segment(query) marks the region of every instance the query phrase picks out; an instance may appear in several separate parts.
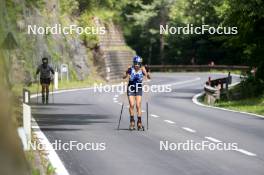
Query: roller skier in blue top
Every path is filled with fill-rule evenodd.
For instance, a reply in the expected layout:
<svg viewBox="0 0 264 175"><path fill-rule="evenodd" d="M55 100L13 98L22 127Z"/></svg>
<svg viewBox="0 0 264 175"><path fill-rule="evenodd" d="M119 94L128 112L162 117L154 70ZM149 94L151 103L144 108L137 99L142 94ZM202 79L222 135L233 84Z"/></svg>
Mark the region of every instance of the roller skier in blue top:
<svg viewBox="0 0 264 175"><path fill-rule="evenodd" d="M143 82L144 77L148 79L150 79L150 75L147 67L143 66L142 65L142 58L136 55L133 59L133 65L129 67L128 68L123 77L123 79L125 79L129 76L129 80L127 88L127 94L129 102L130 123L129 129L134 131L135 127L134 110L135 103L136 104L137 114L137 126L138 130L139 130L143 129L142 120L141 121L142 113L141 107Z"/></svg>

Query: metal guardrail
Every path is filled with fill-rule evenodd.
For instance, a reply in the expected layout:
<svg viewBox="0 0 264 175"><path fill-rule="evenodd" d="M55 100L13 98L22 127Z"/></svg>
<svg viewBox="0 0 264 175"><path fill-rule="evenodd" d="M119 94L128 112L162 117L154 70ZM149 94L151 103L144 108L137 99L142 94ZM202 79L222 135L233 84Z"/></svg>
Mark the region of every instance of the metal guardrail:
<svg viewBox="0 0 264 175"><path fill-rule="evenodd" d="M232 80L232 75L231 77L230 72L227 77L215 79L213 80L209 77L207 82L206 83L204 87L205 95L205 102L210 105L214 104L216 100L219 100L221 96L221 94L225 94L228 95L228 85L231 84ZM224 86L225 84L225 88Z"/></svg>
<svg viewBox="0 0 264 175"><path fill-rule="evenodd" d="M230 65L213 65L215 66L207 65L151 65L149 66L152 72L153 71L202 71L219 70L238 70L245 71L249 70L249 68L248 66Z"/></svg>

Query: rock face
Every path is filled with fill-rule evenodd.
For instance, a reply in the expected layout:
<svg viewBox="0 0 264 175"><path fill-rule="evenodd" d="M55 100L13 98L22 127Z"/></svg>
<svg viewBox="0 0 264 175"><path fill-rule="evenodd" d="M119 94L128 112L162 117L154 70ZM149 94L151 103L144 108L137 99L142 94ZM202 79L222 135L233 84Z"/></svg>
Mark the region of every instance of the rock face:
<svg viewBox="0 0 264 175"><path fill-rule="evenodd" d="M79 80L84 80L87 75L89 75L89 66L87 62L88 58L87 54L87 50L86 48L81 41L77 38L72 38L68 40L68 44L69 44L71 49L70 54L71 52L71 58L73 65L74 68L77 74Z"/></svg>
<svg viewBox="0 0 264 175"><path fill-rule="evenodd" d="M88 58L87 49L84 45L82 40L79 37L79 35L49 34L28 34L28 26L34 26L43 27L59 25L77 24L78 22L72 17L65 14L60 14L59 4L59 0L50 0L45 2L43 9L39 9L33 6L27 7L21 0L20 4L23 9L19 19L17 19L16 24L19 31L17 33L18 37L21 41L18 49L24 58L25 65L22 65L22 68L16 70L20 70L19 74L21 74L21 69L26 71L24 72L30 72L34 76L35 69L38 64L41 64L41 59L43 56L48 57L51 64L59 71L61 64L68 64L70 69L70 78L72 78L80 80L84 80L90 73L90 69L88 64L88 60L93 58ZM28 78L21 79L29 81ZM33 76L30 78L33 82ZM18 55L16 59L19 61ZM13 81L19 82L19 80L15 80ZM24 46L26 42L27 46Z"/></svg>
<svg viewBox="0 0 264 175"><path fill-rule="evenodd" d="M78 25L77 17L71 16L68 14L64 14L60 9L60 1L54 0L45 1L44 5L40 8L37 8L33 5L27 6L24 0L15 0L15 3L20 6L22 10L18 12L15 29L11 31L18 40L18 47L12 56L13 67L11 67L12 77L12 82L22 82L29 84L37 78L34 76L37 65L41 64L42 57L48 57L50 62L56 70L60 71L60 64L68 64L70 71L69 77L73 79L83 80L91 73L91 60L94 59L98 74L109 81L113 81L121 79L123 73L132 62L132 58L136 53L126 45L121 29L112 22L105 23L95 17L94 22L98 28L103 27L106 29L106 33L97 37L99 41L96 48L88 48L85 43L81 40L79 35L50 34L28 34L28 26L32 26L45 27L58 25L67 26L75 24ZM92 51L89 49L93 49L93 55L89 53Z"/></svg>
<svg viewBox="0 0 264 175"><path fill-rule="evenodd" d="M105 27L106 31L107 32L103 35L99 35L99 44L97 48L95 49L94 56L96 60L96 62L99 67L99 69L101 76L105 77L105 79L109 81L113 81L121 79L125 71L132 63L132 58L135 54L135 52L127 46L124 39L123 34L121 30L118 26L113 23L109 22L105 24L97 18L94 18L94 21L97 27Z"/></svg>

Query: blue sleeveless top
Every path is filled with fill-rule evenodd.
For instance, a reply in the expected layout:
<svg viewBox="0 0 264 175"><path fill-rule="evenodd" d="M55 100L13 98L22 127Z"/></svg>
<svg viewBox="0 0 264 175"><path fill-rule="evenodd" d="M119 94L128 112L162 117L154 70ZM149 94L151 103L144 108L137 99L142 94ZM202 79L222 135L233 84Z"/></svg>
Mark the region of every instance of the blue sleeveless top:
<svg viewBox="0 0 264 175"><path fill-rule="evenodd" d="M142 83L144 76L144 74L142 70L141 69L136 72L135 68L132 66L128 69L128 73L130 76L129 80L129 84L131 84Z"/></svg>

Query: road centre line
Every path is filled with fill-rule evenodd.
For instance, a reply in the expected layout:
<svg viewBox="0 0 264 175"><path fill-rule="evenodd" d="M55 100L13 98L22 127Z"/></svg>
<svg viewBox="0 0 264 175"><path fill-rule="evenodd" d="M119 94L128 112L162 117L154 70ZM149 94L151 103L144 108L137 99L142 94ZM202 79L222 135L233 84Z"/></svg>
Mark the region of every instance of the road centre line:
<svg viewBox="0 0 264 175"><path fill-rule="evenodd" d="M196 133L196 130L194 130L190 128L186 127L183 127L181 128L187 131L192 133Z"/></svg>
<svg viewBox="0 0 264 175"><path fill-rule="evenodd" d="M217 143L221 142L223 142L215 138L211 137L204 137L209 140Z"/></svg>
<svg viewBox="0 0 264 175"><path fill-rule="evenodd" d="M176 123L170 120L165 120L163 121L171 124L172 124Z"/></svg>
<svg viewBox="0 0 264 175"><path fill-rule="evenodd" d="M153 114L150 115L155 118L159 118L160 116Z"/></svg>
<svg viewBox="0 0 264 175"><path fill-rule="evenodd" d="M243 149L239 149L235 150L243 154L250 156L256 156L256 154L245 150Z"/></svg>

